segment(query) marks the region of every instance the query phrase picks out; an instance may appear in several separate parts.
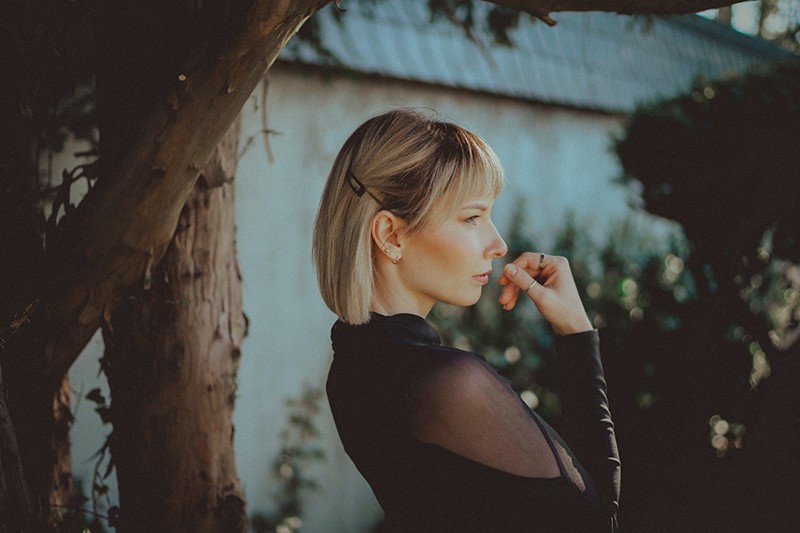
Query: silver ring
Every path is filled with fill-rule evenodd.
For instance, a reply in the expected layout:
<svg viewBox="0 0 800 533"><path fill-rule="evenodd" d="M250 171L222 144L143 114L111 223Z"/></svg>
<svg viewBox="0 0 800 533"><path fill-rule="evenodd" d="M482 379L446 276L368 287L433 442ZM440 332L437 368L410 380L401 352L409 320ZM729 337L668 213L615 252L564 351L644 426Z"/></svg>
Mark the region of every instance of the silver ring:
<svg viewBox="0 0 800 533"><path fill-rule="evenodd" d="M538 265L539 270L543 269L544 265L545 254L541 253L540 255L540 259Z"/></svg>
<svg viewBox="0 0 800 533"><path fill-rule="evenodd" d="M530 285L526 288L524 292L527 293L536 283L537 285L537 280L535 279L534 278Z"/></svg>

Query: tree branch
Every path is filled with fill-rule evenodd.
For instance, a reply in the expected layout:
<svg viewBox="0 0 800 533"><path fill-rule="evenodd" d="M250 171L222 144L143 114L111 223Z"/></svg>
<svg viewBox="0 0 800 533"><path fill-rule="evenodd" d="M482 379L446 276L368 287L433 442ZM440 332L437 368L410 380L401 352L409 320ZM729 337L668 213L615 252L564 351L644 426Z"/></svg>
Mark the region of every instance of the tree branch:
<svg viewBox="0 0 800 533"><path fill-rule="evenodd" d="M662 15L695 13L709 9L728 6L745 0L596 0L485 0L492 3L515 10L526 12L552 26L556 23L549 15L554 12L573 11L590 11L613 12L623 14L649 13Z"/></svg>
<svg viewBox="0 0 800 533"><path fill-rule="evenodd" d="M207 61L191 74L178 76L170 93L158 103L113 173L98 181L75 212L60 228L48 259L49 278L59 284L51 286L42 303L46 313L37 325L47 340L47 372L57 377L65 372L97 329L104 315L110 313L123 290L138 281L145 282L147 264L159 261L172 237L182 207L202 168L267 69L288 40L312 13L330 0L254 0L245 19L245 24L215 60Z"/></svg>

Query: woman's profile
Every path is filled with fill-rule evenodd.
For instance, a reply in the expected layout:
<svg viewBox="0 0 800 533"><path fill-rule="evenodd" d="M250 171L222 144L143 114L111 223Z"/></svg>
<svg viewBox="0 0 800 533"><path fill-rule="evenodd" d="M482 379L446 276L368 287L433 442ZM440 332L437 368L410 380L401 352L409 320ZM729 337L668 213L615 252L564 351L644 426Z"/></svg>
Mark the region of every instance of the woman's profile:
<svg viewBox="0 0 800 533"><path fill-rule="evenodd" d="M503 186L503 171L495 154L480 137L454 124L439 121L415 110L395 110L367 120L349 137L336 158L325 185L314 229L314 258L322 298L338 318L331 331L334 354L326 390L336 426L345 449L374 492L384 511L388 531L419 532L615 531L619 485L619 462L599 355L599 341L580 300L567 259L529 251L506 265L498 281L503 287L498 305L510 312L522 298L530 298L558 336L556 346L560 368L563 425L557 433L544 422L478 354L442 346L438 334L425 318L436 301L465 307L474 304L507 248L491 220L492 207Z"/></svg>

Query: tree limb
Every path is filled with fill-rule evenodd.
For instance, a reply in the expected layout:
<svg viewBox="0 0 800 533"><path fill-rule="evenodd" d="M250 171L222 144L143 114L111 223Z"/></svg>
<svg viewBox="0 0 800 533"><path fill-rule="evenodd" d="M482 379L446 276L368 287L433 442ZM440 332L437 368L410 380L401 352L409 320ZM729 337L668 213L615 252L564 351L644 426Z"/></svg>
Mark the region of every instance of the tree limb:
<svg viewBox="0 0 800 533"><path fill-rule="evenodd" d="M245 19L245 24L215 61L208 61L195 71L174 81L174 90L160 101L111 176L105 176L88 194L75 213L59 230L48 261L51 280L57 280L41 303L46 313L38 325L47 337L47 371L57 377L65 372L97 329L104 315L110 312L121 291L145 277L147 263L161 259L171 239L182 207L202 168L267 69L288 40L311 14L329 0L254 0Z"/></svg>
<svg viewBox="0 0 800 533"><path fill-rule="evenodd" d="M555 22L549 15L554 12L573 11L590 11L613 12L621 14L630 14L645 13L665 15L695 13L709 9L725 6L744 1L744 0L600 0L485 0L492 3L515 10L522 11L542 20L552 26Z"/></svg>

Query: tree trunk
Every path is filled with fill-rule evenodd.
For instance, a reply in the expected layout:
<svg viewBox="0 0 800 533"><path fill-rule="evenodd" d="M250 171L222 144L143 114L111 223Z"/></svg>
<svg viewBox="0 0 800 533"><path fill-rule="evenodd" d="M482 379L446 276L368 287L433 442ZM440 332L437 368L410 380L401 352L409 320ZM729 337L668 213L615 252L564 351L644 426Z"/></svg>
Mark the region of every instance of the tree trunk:
<svg viewBox="0 0 800 533"><path fill-rule="evenodd" d="M235 468L232 419L241 342L245 334L246 320L242 308L242 289L235 248L234 195L233 173L235 168L237 127L232 129L210 166L199 179L182 212L175 235L163 260L153 268L152 275L119 306L104 329L106 350L103 362L110 382L112 431L110 447L118 478L123 531L216 532L243 532L247 528L246 501Z"/></svg>

